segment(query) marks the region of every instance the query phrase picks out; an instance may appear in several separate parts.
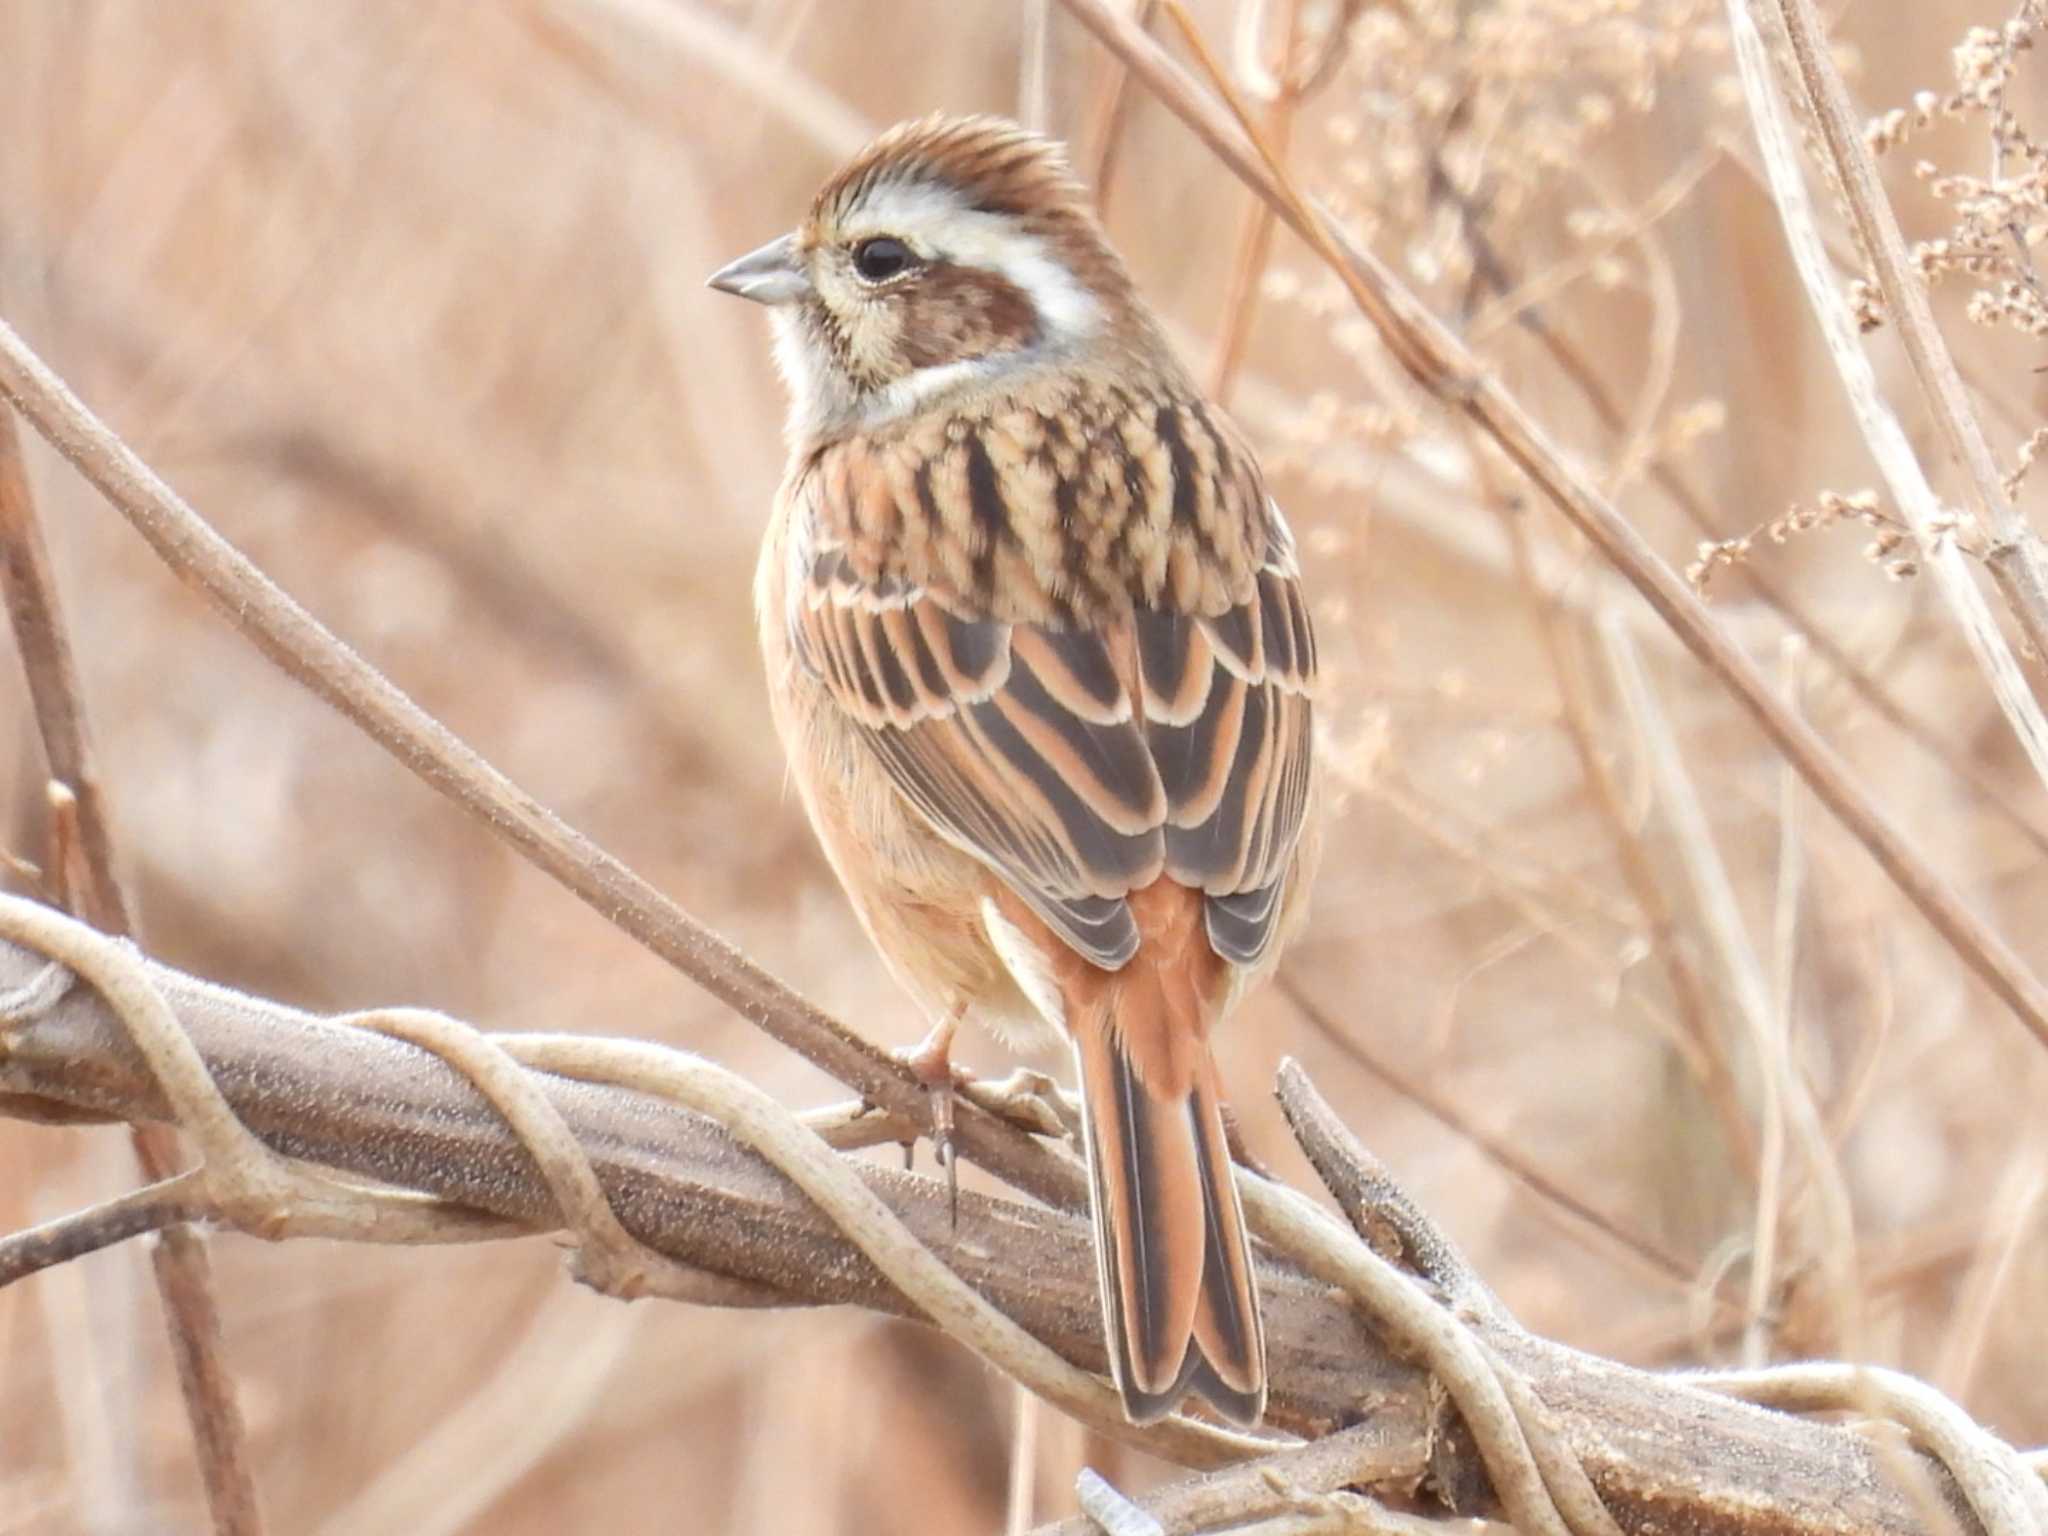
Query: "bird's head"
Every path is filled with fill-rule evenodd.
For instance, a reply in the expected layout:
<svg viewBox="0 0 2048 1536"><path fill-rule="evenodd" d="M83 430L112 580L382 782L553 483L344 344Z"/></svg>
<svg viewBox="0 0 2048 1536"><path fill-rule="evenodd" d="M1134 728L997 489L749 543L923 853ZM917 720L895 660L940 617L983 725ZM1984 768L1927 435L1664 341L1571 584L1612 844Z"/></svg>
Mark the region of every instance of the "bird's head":
<svg viewBox="0 0 2048 1536"><path fill-rule="evenodd" d="M777 359L792 395L791 437L800 446L866 431L1003 386L1028 372L1077 363L1105 348L1148 348L1153 334L1122 262L1110 248L1059 146L1002 118L935 117L902 124L884 134L824 185L800 228L725 266L708 280L712 287L769 305L777 327Z"/></svg>

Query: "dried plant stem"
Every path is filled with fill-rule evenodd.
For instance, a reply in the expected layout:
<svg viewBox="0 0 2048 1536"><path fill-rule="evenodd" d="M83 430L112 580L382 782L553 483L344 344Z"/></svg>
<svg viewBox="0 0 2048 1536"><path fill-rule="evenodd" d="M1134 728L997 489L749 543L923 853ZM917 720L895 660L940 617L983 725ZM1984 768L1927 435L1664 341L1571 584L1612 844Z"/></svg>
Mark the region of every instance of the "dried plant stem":
<svg viewBox="0 0 2048 1536"><path fill-rule="evenodd" d="M1077 1368L988 1300L944 1263L844 1159L804 1129L783 1106L753 1084L710 1062L646 1042L567 1035L517 1035L497 1042L520 1063L558 1076L650 1094L713 1121L795 1184L922 1315L998 1369L1100 1432L1142 1445L1186 1466L1218 1466L1258 1453L1261 1441L1184 1418L1170 1418L1141 1431L1126 1423L1114 1391L1103 1379ZM598 1177L586 1158L583 1166L594 1188Z"/></svg>
<svg viewBox="0 0 2048 1536"><path fill-rule="evenodd" d="M1612 615L1602 620L1601 633L1619 690L1634 721L1687 874L1703 926L1724 971L1729 995L1755 1055L1762 1123L1757 1225L1751 1264L1764 1272L1752 1295L1761 1297L1772 1278L1769 1267L1776 1248L1775 1222L1785 1175L1787 1133L1796 1134L1813 1180L1821 1192L1826 1231L1819 1258L1828 1282L1840 1339L1851 1354L1861 1334L1862 1298L1856 1282L1857 1264L1851 1204L1818 1113L1797 1070L1762 966L1744 927L1734 889L1713 838L1687 766L1622 623Z"/></svg>
<svg viewBox="0 0 2048 1536"><path fill-rule="evenodd" d="M2048 853L2048 831L2015 803L2003 785L1968 757L1958 752L1940 728L1915 712L1869 668L1850 655L1819 620L1791 592L1753 564L1743 570L1744 579L1787 624L1806 636L1817 655L1863 699L1878 715L1957 778L2043 853ZM1611 392L1566 337L1529 316L1523 323L1576 385L1604 429L1621 433L1627 424ZM1674 465L1660 458L1649 463L1650 478L1701 534L1717 539L1728 535Z"/></svg>
<svg viewBox="0 0 2048 1536"><path fill-rule="evenodd" d="M1358 246L1337 223L1304 202L1262 158L1253 140L1231 115L1106 0L1063 0L1071 12L1126 62L1232 171L1273 202L1279 215L1333 268L1399 361L1451 408L1470 416L1622 573L1695 656L1743 704L1772 743L1793 761L1818 798L1869 851L1890 879L2044 1048L2048 1048L2048 992L2003 939L1932 869L1864 789L1843 760L1801 719L1785 709L1770 682L1677 575L1482 365L1370 252Z"/></svg>
<svg viewBox="0 0 2048 1536"><path fill-rule="evenodd" d="M1651 952L1663 969L1680 1021L1679 1048L1720 1120L1723 1133L1740 1166L1754 1168L1757 1153L1718 1034L1710 1026L1704 989L1678 937L1675 918L1629 812L1624 790L1600 745L1593 704L1559 602L1541 583L1523 509L1503 501L1498 505L1514 556L1516 572L1528 596L1557 687L1564 723L1585 783L1613 839L1622 875L1640 912Z"/></svg>
<svg viewBox="0 0 2048 1536"><path fill-rule="evenodd" d="M75 827L76 858L54 860L60 888L76 873L68 904L108 935L125 936L132 931L131 913L116 873L104 798L93 756L82 691L61 612L53 570L30 490L13 410L0 408L0 586L20 651L51 777L65 792L53 808ZM259 1536L263 1526L234 1384L222 1358L221 1330L205 1241L200 1232L182 1222L163 1225L151 1261L209 1508L221 1536ZM175 1132L160 1125L136 1125L129 1132L137 1163L151 1183L169 1180L183 1161Z"/></svg>
<svg viewBox="0 0 2048 1536"><path fill-rule="evenodd" d="M1019 1382L1011 1392L1013 1417L1010 1438L1006 1500L1005 1536L1025 1536L1034 1521L1039 1428L1042 1416L1040 1400Z"/></svg>
<svg viewBox="0 0 2048 1536"><path fill-rule="evenodd" d="M2011 1315L2000 1299L2016 1270L2024 1273L2026 1244L2048 1185L2048 1150L2038 1143L2018 1149L1984 1211L1971 1258L1963 1271L1963 1283L1930 1378L1958 1399L1967 1399L1995 1323Z"/></svg>
<svg viewBox="0 0 2048 1536"><path fill-rule="evenodd" d="M323 1235L378 1242L462 1241L565 1228L587 1245L591 1204L605 1204L635 1242L749 1288L709 1299L720 1305L846 1303L915 1316L921 1281L900 1291L811 1196L846 1207L866 1204L839 1175L855 1176L887 1202L921 1248L945 1255L958 1277L1070 1359L1099 1370L1104 1363L1090 1239L1081 1217L963 1191L957 1228L944 1182L830 1154L809 1128L751 1088L683 1053L579 1036L485 1036L451 1019L390 1011L326 1020L184 977L35 904L0 896L0 983L11 982L57 950L82 980L43 1010L0 1023L0 1084L51 1086L58 1098L116 1109L138 1119L204 1115L174 1074L160 1074L152 1059L190 1053L242 1134L290 1147L307 1162L416 1191L406 1223L341 1221L344 1212L230 1199L232 1148L210 1158L200 1192L212 1217L279 1236ZM1368 1334L1321 1288L1270 1262L1263 1267L1278 1420L1305 1425L1329 1422L1358 1391L1385 1393L1389 1420L1420 1434L1419 1397L1402 1410L1394 1400L1421 1384L1413 1369L1376 1355ZM805 1189L769 1170L794 1146L803 1157L794 1174L807 1181L830 1155L834 1188ZM1181 1425L1153 1447L1218 1446L1217 1436ZM668 1089L687 1077L682 1093L715 1106L692 1114L661 1103ZM584 1277L626 1291L635 1277L582 1264ZM1101 1420L1123 1424L1112 1393L1095 1382ZM649 1268L637 1278L656 1294L674 1295L667 1276ZM614 1085L622 1069L649 1063L629 1090ZM0 1238L0 1269L9 1265L21 1236ZM367 1186L329 1178L324 1187L361 1197Z"/></svg>
<svg viewBox="0 0 2048 1536"><path fill-rule="evenodd" d="M77 893L82 916L104 931L123 937L132 929L127 903L116 877L108 819L88 733L76 666L62 620L49 554L30 491L14 411L0 412L0 586L20 654L51 778L66 786L75 798L84 885Z"/></svg>
<svg viewBox="0 0 2048 1536"><path fill-rule="evenodd" d="M349 1031L382 1033L428 1052L462 1073L513 1137L544 1187L550 1227L563 1227L574 1242L577 1273L596 1288L626 1298L652 1293L727 1303L723 1289L708 1293L695 1268L684 1268L628 1232L570 1120L544 1086L549 1076L621 1088L703 1116L794 1184L910 1305L1002 1370L1108 1435L1132 1438L1188 1466L1214 1466L1261 1452L1267 1442L1178 1418L1141 1431L1128 1424L1112 1387L1063 1358L954 1273L862 1180L861 1170L828 1147L762 1090L701 1058L641 1042L524 1033L495 1040L446 1015L396 1008L338 1020ZM155 973L136 952L32 902L0 895L0 934L60 961L119 1016L123 1032L182 1124L190 1127L205 1154L196 1181L216 1216L262 1236L321 1235L384 1241L448 1225L433 1200L337 1180L279 1155L254 1133L223 1095ZM761 1303L758 1284L736 1298L745 1306ZM18 1058L20 1043L0 1037L0 1050ZM470 1230L469 1213L456 1212L452 1223Z"/></svg>
<svg viewBox="0 0 2048 1536"><path fill-rule="evenodd" d="M1936 495L1895 414L1883 397L1846 299L1836 285L1798 162L1795 136L1778 96L1754 9L1765 0L1727 0L1735 55L1772 192L1801 280L1867 445L1914 532L1919 549L2036 773L2048 786L2048 724L1970 571ZM1837 172L1930 405L1978 497L1978 523L1993 549L2004 549L2007 597L2036 650L2048 656L2048 605L2043 605L2036 546L2003 492L1986 444L1940 335L1859 131L1851 124L1842 143L1848 103L1807 0L1769 0L1790 37L1809 105L1820 120Z"/></svg>
<svg viewBox="0 0 2048 1536"><path fill-rule="evenodd" d="M1227 407L1244 354L1259 293L1259 286L1269 257L1276 216L1268 203L1255 199L1243 216L1223 302L1225 324L1215 343L1205 388L1218 403ZM1292 100L1284 97L1271 111L1271 131L1278 142L1285 143L1291 131Z"/></svg>
<svg viewBox="0 0 2048 1536"><path fill-rule="evenodd" d="M1778 849L1772 932L1773 1028L1788 1076L1797 1086L1802 1084L1789 1052L1797 1005L1797 962L1801 907L1805 882L1805 824L1803 787L1789 765L1781 763L1779 772ZM1769 1308L1776 1271L1776 1245L1785 1191L1780 1185L1767 1188L1759 1178L1751 1258L1743 1354L1745 1366L1760 1367L1769 1361ZM1780 681L1788 707L1803 709L1804 640L1794 633L1780 641ZM1833 1145L1821 1137L1821 1150L1826 1154Z"/></svg>
<svg viewBox="0 0 2048 1536"><path fill-rule="evenodd" d="M1077 162L1088 169L1088 183L1093 189L1098 209L1106 209L1118 161L1118 154L1128 110L1130 73L1126 65L1113 55L1107 61L1088 119L1088 126L1078 140L1082 147ZM1140 29L1149 28L1159 0L1135 0L1134 15Z"/></svg>
<svg viewBox="0 0 2048 1536"><path fill-rule="evenodd" d="M1753 565L1743 572L1750 586L1883 719L1931 757L2043 853L2048 853L2048 832L2014 802L2003 785L1954 746L1937 727L1913 711L1873 671L1848 653L1789 591ZM1603 429L1620 434L1628 425L1614 395L1565 334L1546 324L1533 305L1554 290L1553 276L1569 280L1583 269L1582 259L1561 263L1502 295L1483 309L1467 333L1476 336L1507 322L1510 314L1577 386ZM1698 157L1669 182L1612 238L1595 243L1583 260L1595 259L1626 239L1646 240L1649 227L1673 209L1709 167L1726 159L1761 184L1765 175L1743 152L1745 146L1722 143ZM1650 479L1702 534L1716 539L1725 535L1674 462L1655 456L1646 464ZM1468 221L1467 232L1475 246L1478 268L1506 275L1505 265L1493 254L1482 227ZM1534 571L1525 530L1517 523L1517 561ZM1746 1167L1754 1168L1755 1156L1744 1129L1736 1148ZM1556 667L1562 692L1574 671ZM1567 724L1579 718L1567 698ZM1587 753L1573 732L1583 762ZM1681 997L1681 1014L1689 1017Z"/></svg>
<svg viewBox="0 0 2048 1536"><path fill-rule="evenodd" d="M1168 1536L1182 1536L1226 1526L1238 1531L1245 1520L1299 1509L1305 1495L1343 1487L1393 1484L1419 1475L1422 1470L1370 1423L1254 1461L1173 1484L1145 1496L1137 1505ZM1358 1531L1384 1531L1402 1536L1442 1536L1440 1523L1383 1509L1376 1514L1385 1524L1353 1526ZM1103 1528L1086 1514L1038 1528L1032 1536L1102 1536ZM1513 1536L1509 1527L1481 1520L1466 1528L1466 1536Z"/></svg>
<svg viewBox="0 0 2048 1536"><path fill-rule="evenodd" d="M1560 295L1625 244L1644 241L1649 230L1686 203L1706 177L1724 159L1722 147L1713 145L1696 151L1610 230L1579 245L1568 255L1499 290L1494 297L1475 310L1465 332L1470 341L1481 342L1510 322L1529 329L1539 306ZM1539 323L1541 334L1547 337L1555 332Z"/></svg>
<svg viewBox="0 0 2048 1536"><path fill-rule="evenodd" d="M1824 25L1812 0L1767 0L1790 45L1796 76L1818 125L1859 237L1927 403L1972 494L1977 518L1988 544L1987 562L2013 614L2037 655L2048 659L2048 576L2041 544L2003 488L2002 477L1953 360L1933 316L1923 280L1916 269L1829 46ZM2023 739L2047 779L2048 742ZM1764 0L1730 0L1731 14L1752 17ZM1765 129L1748 65L1742 68L1761 137ZM2024 686L2014 666L2014 677L1991 676L2002 704L2015 681ZM2029 728L2048 739L2037 710ZM1740 46L1745 28L1737 20L1734 33Z"/></svg>
<svg viewBox="0 0 2048 1536"><path fill-rule="evenodd" d="M1509 1315L1466 1258L1406 1195L1383 1166L1346 1126L1297 1061L1287 1058L1280 1063L1276 1096L1299 1146L1354 1229L1382 1256L1433 1286L1453 1312L1498 1323L1511 1322Z"/></svg>
<svg viewBox="0 0 2048 1536"><path fill-rule="evenodd" d="M1037 132L1047 132L1050 118L1050 98L1048 76L1051 48L1051 0L1023 0L1019 13L1023 41L1019 51L1019 67L1017 121Z"/></svg>
<svg viewBox="0 0 2048 1536"><path fill-rule="evenodd" d="M1471 1144L1504 1175L1568 1218L1602 1237L1645 1274L1688 1291L1697 1283L1693 1268L1582 1200L1561 1182L1530 1161L1517 1146L1486 1131L1422 1081L1383 1059L1307 994L1291 974L1283 970L1274 984L1316 1031L1395 1094L1411 1102Z"/></svg>
<svg viewBox="0 0 2048 1536"><path fill-rule="evenodd" d="M1242 218L1222 307L1225 322L1215 341L1205 387L1218 404L1227 405L1248 340L1275 227L1275 212L1266 200L1254 197ZM1294 119L1301 97L1291 67L1300 25L1300 0L1289 0L1285 8L1280 70L1271 79L1272 98L1267 107L1267 133L1283 155L1291 138ZM1242 17L1248 26L1255 18L1255 7L1246 7ZM1248 53L1256 39L1245 39Z"/></svg>
<svg viewBox="0 0 2048 1536"><path fill-rule="evenodd" d="M0 1245L0 1288L47 1268L99 1251L137 1236L204 1217L208 1209L189 1172L9 1236Z"/></svg>
<svg viewBox="0 0 2048 1536"><path fill-rule="evenodd" d="M1395 1269L1298 1192L1256 1179L1239 1179L1248 1225L1260 1236L1283 1247L1314 1276L1348 1293L1396 1349L1427 1362L1432 1377L1451 1399L1478 1446L1494 1491L1514 1527L1530 1536L1615 1536L1611 1520L1590 1489L1554 1476L1547 1449L1514 1405L1509 1384L1515 1374L1476 1336L1430 1299L1421 1284ZM1599 1514L1591 1519L1577 1505L1581 1494Z"/></svg>
<svg viewBox="0 0 2048 1536"><path fill-rule="evenodd" d="M775 1038L882 1108L929 1127L929 1096L909 1068L801 997L520 789L328 631L207 524L65 386L5 323L0 321L0 389L135 527L179 577L202 592L272 661L351 720L417 776L483 821L493 832L612 922ZM962 1152L1019 1187L1073 1208L1085 1199L1080 1172L970 1102L958 1104L955 1137Z"/></svg>

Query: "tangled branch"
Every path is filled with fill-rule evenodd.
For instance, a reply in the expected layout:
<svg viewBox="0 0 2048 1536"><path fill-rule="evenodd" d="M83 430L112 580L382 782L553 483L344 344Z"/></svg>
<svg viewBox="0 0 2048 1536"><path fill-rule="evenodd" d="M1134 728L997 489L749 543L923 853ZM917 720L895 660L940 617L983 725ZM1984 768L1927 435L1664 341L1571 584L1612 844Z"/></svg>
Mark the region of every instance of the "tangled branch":
<svg viewBox="0 0 2048 1536"><path fill-rule="evenodd" d="M484 1036L453 1020L412 1010L324 1019L184 976L35 903L0 897L0 1090L118 1119L180 1118L212 1155L198 1170L66 1222L0 1240L0 1281L167 1220L200 1218L275 1240L309 1234L396 1243L472 1241L567 1229L582 1279L613 1291L736 1306L845 1304L931 1321L1098 1428L1194 1467L1264 1459L1164 1499L1168 1530L1203 1530L1222 1498L1240 1512L1365 1488L1377 1529L1414 1528L1385 1504L1508 1512L1519 1529L1584 1536L1667 1528L1753 1533L1762 1507L1772 1532L1924 1531L1924 1519L1876 1446L1850 1430L1765 1412L1691 1383L1592 1360L1520 1330L1415 1206L1356 1147L1296 1068L1282 1073L1282 1102L1361 1237L1285 1188L1240 1172L1249 1218L1258 1232L1276 1424L1311 1438L1306 1445L1254 1441L1187 1420L1132 1431L1094 1375L1104 1369L1089 1232L1074 1214L1013 1198L964 1193L956 1230L941 1181L842 1156L799 1118L721 1068L661 1047L572 1036ZM1959 1512L1984 1474L1913 1456L1917 1477ZM1728 1384L1794 1401L1818 1388L1777 1376ZM856 1110L816 1116L840 1141L863 1143ZM1994 1536L2027 1536L1992 1508L1979 1516ZM1930 1447L1943 1457L1985 1451L1952 1435Z"/></svg>

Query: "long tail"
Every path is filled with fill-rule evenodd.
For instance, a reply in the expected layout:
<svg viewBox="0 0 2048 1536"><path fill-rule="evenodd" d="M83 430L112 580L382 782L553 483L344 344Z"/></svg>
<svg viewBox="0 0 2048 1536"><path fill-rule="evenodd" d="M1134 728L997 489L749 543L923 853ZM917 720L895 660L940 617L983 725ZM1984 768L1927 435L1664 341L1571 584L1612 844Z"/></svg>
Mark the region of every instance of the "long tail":
<svg viewBox="0 0 2048 1536"><path fill-rule="evenodd" d="M1162 1418L1192 1389L1233 1422L1249 1426L1261 1419L1267 1394L1263 1339L1249 1249L1222 1124L1216 1071L1200 1020L1184 1016L1173 986L1110 987L1095 1005L1068 1016L1085 1099L1088 1158L1093 1180L1098 1262L1111 1361L1128 1417L1137 1424Z"/></svg>

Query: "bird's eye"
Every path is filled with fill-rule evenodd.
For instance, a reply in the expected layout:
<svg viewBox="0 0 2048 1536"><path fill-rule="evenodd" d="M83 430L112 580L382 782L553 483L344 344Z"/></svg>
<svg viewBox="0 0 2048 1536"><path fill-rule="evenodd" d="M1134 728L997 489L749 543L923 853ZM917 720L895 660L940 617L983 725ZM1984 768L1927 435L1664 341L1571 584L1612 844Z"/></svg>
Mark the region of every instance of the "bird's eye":
<svg viewBox="0 0 2048 1536"><path fill-rule="evenodd" d="M876 237L861 241L853 251L853 264L858 275L868 283L879 284L908 270L918 262L916 256L903 241L890 237Z"/></svg>

